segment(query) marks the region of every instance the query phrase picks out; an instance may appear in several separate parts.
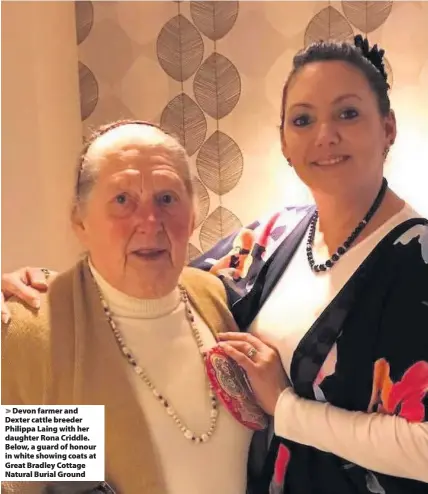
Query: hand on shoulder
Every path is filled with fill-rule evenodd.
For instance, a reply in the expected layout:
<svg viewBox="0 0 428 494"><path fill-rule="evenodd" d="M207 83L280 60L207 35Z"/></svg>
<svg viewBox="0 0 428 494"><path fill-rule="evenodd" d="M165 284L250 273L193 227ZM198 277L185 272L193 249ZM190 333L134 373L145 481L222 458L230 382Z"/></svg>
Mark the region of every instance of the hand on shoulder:
<svg viewBox="0 0 428 494"><path fill-rule="evenodd" d="M49 284L57 275L57 273L44 268L24 267L9 273L3 274L1 278L1 318L3 323L7 324L11 317L10 310L5 302L13 296L36 310L40 308L40 294L46 292Z"/></svg>

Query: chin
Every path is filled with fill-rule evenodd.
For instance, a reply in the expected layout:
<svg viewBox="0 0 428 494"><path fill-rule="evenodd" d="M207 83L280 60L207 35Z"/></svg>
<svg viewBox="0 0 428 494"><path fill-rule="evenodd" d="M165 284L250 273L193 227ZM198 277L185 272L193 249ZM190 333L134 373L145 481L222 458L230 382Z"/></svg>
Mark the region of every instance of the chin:
<svg viewBox="0 0 428 494"><path fill-rule="evenodd" d="M323 173L316 176L314 173L306 183L307 187L311 190L312 193L316 193L327 194L333 196L341 195L344 191L349 191L350 188L354 189L358 186L358 182L352 174L338 173Z"/></svg>

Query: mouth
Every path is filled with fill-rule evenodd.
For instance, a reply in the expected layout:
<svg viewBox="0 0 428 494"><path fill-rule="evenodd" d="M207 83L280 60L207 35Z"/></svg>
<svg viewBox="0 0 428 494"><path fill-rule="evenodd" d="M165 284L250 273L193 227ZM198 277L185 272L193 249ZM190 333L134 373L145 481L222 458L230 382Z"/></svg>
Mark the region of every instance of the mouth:
<svg viewBox="0 0 428 494"><path fill-rule="evenodd" d="M346 155L343 155L339 156L334 156L321 160L320 160L313 162L314 165L322 167L328 167L342 164L349 160L350 156Z"/></svg>
<svg viewBox="0 0 428 494"><path fill-rule="evenodd" d="M143 260L150 261L157 260L161 258L167 254L167 250L163 249L158 249L154 248L152 249L139 249L135 251L132 252L132 254Z"/></svg>

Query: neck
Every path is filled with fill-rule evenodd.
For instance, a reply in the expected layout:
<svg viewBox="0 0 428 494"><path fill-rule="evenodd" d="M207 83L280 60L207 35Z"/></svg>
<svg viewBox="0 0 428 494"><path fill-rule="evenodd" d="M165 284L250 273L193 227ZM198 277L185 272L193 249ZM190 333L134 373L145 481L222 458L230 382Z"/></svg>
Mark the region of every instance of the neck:
<svg viewBox="0 0 428 494"><path fill-rule="evenodd" d="M157 298L149 297L136 297L125 292L111 285L97 270L90 260L89 262L90 270L99 289L112 314L117 316L128 317L138 317L142 319L150 319L162 317L174 311L178 306L181 299L179 287L176 287L169 292Z"/></svg>
<svg viewBox="0 0 428 494"><path fill-rule="evenodd" d="M333 254L337 249L348 237L366 215L379 192L382 185L382 177L373 184L369 184L365 187L350 191L346 190L340 194L326 194L318 191L313 193L319 215L316 236L321 237L323 243L327 248L329 253ZM360 242L378 228L386 221L403 208L404 202L388 188L379 207L368 224L357 239L354 245Z"/></svg>
<svg viewBox="0 0 428 494"><path fill-rule="evenodd" d="M112 270L109 265L88 254L87 261L90 268L100 274L107 283L117 290L130 297L147 300L156 300L168 296L178 285L179 279L173 280L171 276L159 276L154 278L152 274L145 275L144 271L139 271L121 266L121 270L116 269Z"/></svg>

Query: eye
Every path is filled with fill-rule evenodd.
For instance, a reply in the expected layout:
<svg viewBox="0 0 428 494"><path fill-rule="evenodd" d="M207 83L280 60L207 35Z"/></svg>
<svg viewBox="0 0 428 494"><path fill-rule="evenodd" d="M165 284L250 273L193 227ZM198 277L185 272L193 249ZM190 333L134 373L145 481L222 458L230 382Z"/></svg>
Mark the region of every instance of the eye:
<svg viewBox="0 0 428 494"><path fill-rule="evenodd" d="M309 115L302 115L297 117L292 120L294 126L295 125L297 127L302 127L306 126L310 124L310 119Z"/></svg>
<svg viewBox="0 0 428 494"><path fill-rule="evenodd" d="M115 202L119 204L124 205L128 202L129 199L127 194L125 193L120 193L122 194L118 194L115 198Z"/></svg>
<svg viewBox="0 0 428 494"><path fill-rule="evenodd" d="M340 117L341 119L350 120L355 118L359 116L359 112L356 110L352 108L350 108L341 112Z"/></svg>
<svg viewBox="0 0 428 494"><path fill-rule="evenodd" d="M125 192L115 194L109 202L108 206L108 210L112 217L119 218L124 218L132 214L135 210L137 206L137 202L133 196Z"/></svg>
<svg viewBox="0 0 428 494"><path fill-rule="evenodd" d="M160 194L157 199L158 203L162 206L167 206L172 204L177 201L177 199L175 195L171 193L162 193L164 194Z"/></svg>

